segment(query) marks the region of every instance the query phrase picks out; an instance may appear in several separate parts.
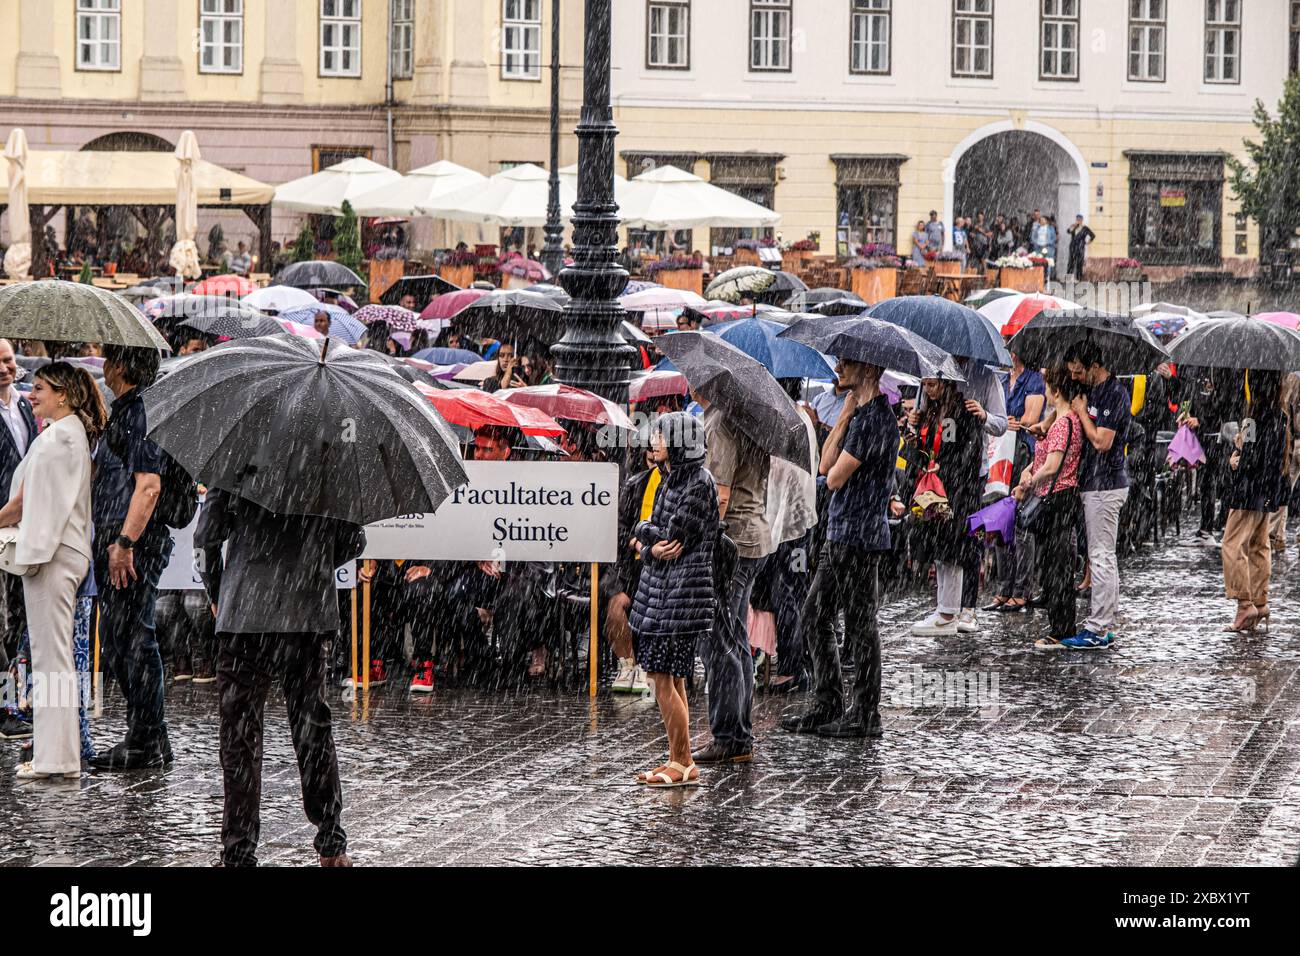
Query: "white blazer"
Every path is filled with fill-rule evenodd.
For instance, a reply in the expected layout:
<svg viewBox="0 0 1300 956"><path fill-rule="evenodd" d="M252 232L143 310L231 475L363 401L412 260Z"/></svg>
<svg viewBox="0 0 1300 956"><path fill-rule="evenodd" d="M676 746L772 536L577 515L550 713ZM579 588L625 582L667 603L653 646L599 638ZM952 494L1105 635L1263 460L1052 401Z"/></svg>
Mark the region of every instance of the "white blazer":
<svg viewBox="0 0 1300 956"><path fill-rule="evenodd" d="M64 545L91 559L91 460L85 428L75 413L48 424L32 442L26 456L19 465L11 482L10 498L23 488L23 513L15 548L15 560L21 564L40 565L51 560L59 545Z"/></svg>

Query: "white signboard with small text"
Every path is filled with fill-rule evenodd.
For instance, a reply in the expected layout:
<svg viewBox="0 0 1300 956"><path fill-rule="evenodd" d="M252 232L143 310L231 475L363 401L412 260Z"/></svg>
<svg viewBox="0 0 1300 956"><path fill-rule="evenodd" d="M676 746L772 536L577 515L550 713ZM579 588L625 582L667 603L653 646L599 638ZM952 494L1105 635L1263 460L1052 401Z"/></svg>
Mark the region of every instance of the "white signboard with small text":
<svg viewBox="0 0 1300 956"><path fill-rule="evenodd" d="M158 587L164 590L195 590L204 588L198 565L202 555L194 549L194 536L198 518L198 514L185 529L172 529L173 550L168 564L163 570ZM356 583L355 562L350 562L336 570L335 583L337 589L353 589Z"/></svg>

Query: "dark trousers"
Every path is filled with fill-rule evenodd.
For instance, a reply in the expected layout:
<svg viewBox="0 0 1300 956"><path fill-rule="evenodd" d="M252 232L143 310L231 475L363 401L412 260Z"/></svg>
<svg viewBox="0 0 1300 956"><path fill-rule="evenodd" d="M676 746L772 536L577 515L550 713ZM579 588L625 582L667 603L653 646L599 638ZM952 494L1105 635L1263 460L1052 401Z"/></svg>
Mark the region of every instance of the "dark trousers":
<svg viewBox="0 0 1300 956"><path fill-rule="evenodd" d="M775 617L778 676L798 677L806 668L806 657L801 626L801 617L812 577L809 570L813 556L809 553L813 536L811 530L801 538L784 542L768 560L768 566L764 571L771 576L771 600Z"/></svg>
<svg viewBox="0 0 1300 956"><path fill-rule="evenodd" d="M1046 608L1050 637L1059 640L1077 634L1076 601L1074 574L1077 550L1075 544L1075 529L1081 520L1082 510L1080 498L1076 492L1053 493L1049 509L1046 530L1035 536L1039 580L1042 591L1041 599Z"/></svg>
<svg viewBox="0 0 1300 956"><path fill-rule="evenodd" d="M844 711L843 680L835 632L836 617L842 608L844 615L844 645L854 664L851 711L865 723L877 717L881 694L881 647L877 621L878 597L878 572L881 553L860 551L840 543L828 541L822 551L803 611L803 635L812 664L816 709L830 719L838 718Z"/></svg>
<svg viewBox="0 0 1300 956"><path fill-rule="evenodd" d="M961 603L962 609L973 609L979 606L980 577L983 563L983 546L976 544L965 549L960 565L963 573Z"/></svg>
<svg viewBox="0 0 1300 956"><path fill-rule="evenodd" d="M225 797L222 830L222 859L226 866L255 866L260 830L260 807L265 699L274 678L281 677L291 733L300 773L304 808L309 821L318 828L314 846L321 856L334 856L346 852L346 835L341 825L342 795L325 687L328 650L333 633L278 633L218 634L217 684L220 711L219 744Z"/></svg>
<svg viewBox="0 0 1300 956"><path fill-rule="evenodd" d="M1210 436L1203 444L1207 462L1200 470L1201 515L1200 530L1210 532L1224 530L1228 508L1219 506L1220 499L1226 495L1231 481L1229 463L1231 447L1228 443L1219 441L1217 436Z"/></svg>
<svg viewBox="0 0 1300 956"><path fill-rule="evenodd" d="M5 616L3 623L3 639L0 643L0 666L8 667L9 661L17 656L26 624L25 599L21 575L0 574L4 580L3 585L6 589Z"/></svg>
<svg viewBox="0 0 1300 956"><path fill-rule="evenodd" d="M164 711L163 663L155 631L155 609L160 575L170 556L173 544L169 538L160 550L134 549L134 566L137 577L124 588L114 588L109 580L107 551L97 553L95 560L95 574L99 592L101 642L106 667L122 688L127 707L127 733L125 741L128 748L149 751L165 745L167 733Z"/></svg>
<svg viewBox="0 0 1300 956"><path fill-rule="evenodd" d="M1085 254L1071 250L1069 254L1067 272L1070 275L1074 277L1077 281L1082 282L1084 277L1084 272Z"/></svg>
<svg viewBox="0 0 1300 956"><path fill-rule="evenodd" d="M747 630L747 612L755 578L767 558L742 558L738 559L728 594L720 595L712 629L704 641L704 660L708 685L708 708L710 728L715 742L728 750L743 752L753 749L752 706L754 686L754 671Z"/></svg>
<svg viewBox="0 0 1300 956"><path fill-rule="evenodd" d="M215 667L215 623L206 594L202 590L160 591L155 604L155 629L162 654L172 661L174 667L183 662L196 666L210 664Z"/></svg>

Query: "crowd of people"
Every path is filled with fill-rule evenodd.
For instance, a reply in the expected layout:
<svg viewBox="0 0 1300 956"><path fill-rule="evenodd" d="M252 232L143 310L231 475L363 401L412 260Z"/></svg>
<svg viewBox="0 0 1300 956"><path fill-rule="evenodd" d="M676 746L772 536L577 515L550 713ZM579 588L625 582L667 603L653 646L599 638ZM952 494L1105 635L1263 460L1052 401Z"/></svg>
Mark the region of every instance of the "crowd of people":
<svg viewBox="0 0 1300 956"><path fill-rule="evenodd" d="M978 212L974 217L957 216L950 232L933 209L928 220L918 220L911 238L911 262L924 267L928 260L944 252L950 239L951 251L961 260L963 270L972 265L984 266L1000 259L1018 254L1045 258L1054 261L1057 255L1059 233L1055 215L1035 209L1022 222L1020 217L997 214L990 223L985 212ZM1066 274L1082 282L1088 246L1096 237L1080 213L1066 230L1069 240L1069 255Z"/></svg>

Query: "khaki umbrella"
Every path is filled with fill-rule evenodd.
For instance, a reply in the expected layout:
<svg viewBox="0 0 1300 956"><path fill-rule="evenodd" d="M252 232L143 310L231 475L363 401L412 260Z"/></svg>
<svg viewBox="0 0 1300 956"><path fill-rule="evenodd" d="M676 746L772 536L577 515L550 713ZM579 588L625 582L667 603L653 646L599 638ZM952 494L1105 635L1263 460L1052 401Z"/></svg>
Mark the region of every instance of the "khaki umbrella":
<svg viewBox="0 0 1300 956"><path fill-rule="evenodd" d="M139 309L120 296L94 286L51 279L0 287L0 337L112 344L171 351L166 341Z"/></svg>
<svg viewBox="0 0 1300 956"><path fill-rule="evenodd" d="M187 278L196 279L202 276L195 238L198 226L197 192L194 177L194 166L201 158L199 147L194 133L186 129L179 139L175 152L178 165L176 173L177 190L175 221L177 240L170 254L169 263L177 275Z"/></svg>
<svg viewBox="0 0 1300 956"><path fill-rule="evenodd" d="M31 240L26 170L28 158L28 145L24 130L16 128L11 131L3 155L8 161L8 193L10 245L4 257L4 268L7 275L14 280L28 278L31 261Z"/></svg>

